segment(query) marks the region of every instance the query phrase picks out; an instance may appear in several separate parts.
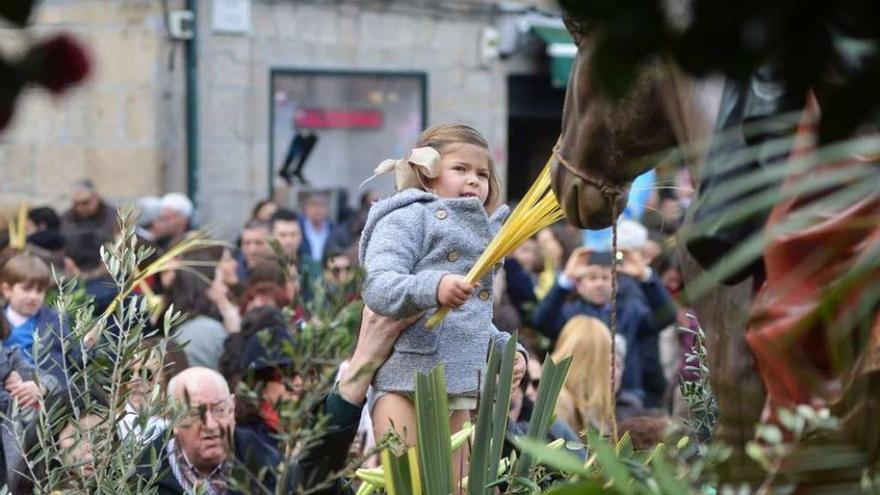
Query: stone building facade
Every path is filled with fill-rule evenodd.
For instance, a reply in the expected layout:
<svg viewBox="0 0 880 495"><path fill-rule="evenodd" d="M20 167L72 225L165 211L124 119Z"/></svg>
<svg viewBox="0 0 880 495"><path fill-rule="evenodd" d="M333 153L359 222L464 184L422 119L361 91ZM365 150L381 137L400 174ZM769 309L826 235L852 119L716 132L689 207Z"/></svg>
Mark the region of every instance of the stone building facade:
<svg viewBox="0 0 880 495"><path fill-rule="evenodd" d="M198 151L196 200L200 223L231 239L256 201L269 195L282 143L273 143L272 74L287 71L420 74L425 82L423 125L449 121L469 123L484 133L493 148L501 176L507 175L507 78L511 71L545 73L547 64L538 57L485 58L485 28L497 26L506 9L518 12L533 7L552 12L552 2L535 0L506 3L503 7L484 0L437 2L418 0L365 1L253 0L231 2L246 6L250 17L247 29L232 33L221 30L213 16L220 0L197 0ZM105 196L117 204L128 203L141 195L188 190L186 146L184 43L170 38L167 12L184 9L184 0L44 0L30 31L40 34L64 30L75 33L89 45L96 69L88 83L58 100L36 89L25 92L13 123L0 138L0 203L13 204L23 200L66 208L71 183L78 178L91 177ZM389 158L403 143L388 143L388 154L336 160L319 159L334 148L325 142L317 163L310 159L307 172L312 187L341 187L355 197L358 183L369 175L379 158ZM16 33L0 30L0 47L14 49ZM377 182L375 188L390 189L390 180ZM281 199L294 202L295 193Z"/></svg>

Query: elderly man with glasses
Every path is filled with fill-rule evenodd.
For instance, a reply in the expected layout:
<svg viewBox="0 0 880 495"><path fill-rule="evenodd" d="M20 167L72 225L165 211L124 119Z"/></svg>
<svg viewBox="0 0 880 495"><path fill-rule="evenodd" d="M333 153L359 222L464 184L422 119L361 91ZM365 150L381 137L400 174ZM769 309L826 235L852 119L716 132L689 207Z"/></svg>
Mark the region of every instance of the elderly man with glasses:
<svg viewBox="0 0 880 495"><path fill-rule="evenodd" d="M183 371L172 379L168 387L169 394L178 406L185 408L184 416L174 427L171 439L157 438L145 454L133 482L141 487L156 486L158 495L209 494L235 494L238 487L250 488L249 493L274 493L277 484L275 474L281 459L276 451L259 440L257 436L235 426L233 397L224 378L213 369L194 367ZM326 483L328 476L342 469L357 430L367 390L377 366L387 358L399 334L418 317L399 321L378 315L365 308L356 348L350 361L348 377L325 397L323 404L326 431L316 443L298 455L287 482L288 493L321 487L317 493L331 495L347 493L342 481Z"/></svg>

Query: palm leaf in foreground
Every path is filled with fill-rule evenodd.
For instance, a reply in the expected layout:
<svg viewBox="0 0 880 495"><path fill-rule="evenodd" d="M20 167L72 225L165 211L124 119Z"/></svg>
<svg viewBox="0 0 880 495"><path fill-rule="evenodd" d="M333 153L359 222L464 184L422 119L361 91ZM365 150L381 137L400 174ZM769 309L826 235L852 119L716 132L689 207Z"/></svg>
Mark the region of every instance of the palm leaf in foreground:
<svg viewBox="0 0 880 495"><path fill-rule="evenodd" d="M541 441L545 438L555 417L555 407L557 399L570 367L572 358L568 357L556 364L548 355L545 360L533 412L528 427L527 438L537 441ZM517 464L516 477L528 477L536 462L535 457L525 451Z"/></svg>
<svg viewBox="0 0 880 495"><path fill-rule="evenodd" d="M439 365L427 375L416 373L415 398L417 433L417 441L416 450L419 461L418 465L425 495L447 495L452 492L453 478L451 458L452 454L449 441L450 436L448 420L449 414L444 368Z"/></svg>
<svg viewBox="0 0 880 495"><path fill-rule="evenodd" d="M500 476L498 467L501 460L504 438L507 430L508 414L510 402L513 363L516 347L517 334L515 333L509 340L500 359L496 348L491 348L485 382L482 389L477 418L477 428L471 458L467 487L469 495L490 494L490 488Z"/></svg>

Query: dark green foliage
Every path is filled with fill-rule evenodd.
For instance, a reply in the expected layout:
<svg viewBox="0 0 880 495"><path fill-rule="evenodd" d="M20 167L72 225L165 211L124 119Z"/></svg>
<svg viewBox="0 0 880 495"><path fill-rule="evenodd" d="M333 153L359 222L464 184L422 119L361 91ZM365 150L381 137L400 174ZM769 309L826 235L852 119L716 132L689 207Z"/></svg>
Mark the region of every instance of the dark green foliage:
<svg viewBox="0 0 880 495"><path fill-rule="evenodd" d="M880 115L880 94L875 89L880 86L880 3L861 0L745 0L741 1L703 0L672 2L661 0L626 0L612 1L560 0L576 38L587 34L594 50L589 72L605 94L614 98L625 96L645 62L663 59L672 61L689 74L701 76L720 72L730 78L745 80L759 67L771 63L779 68L782 80L792 93L802 93L808 88L818 88L824 101L821 134L825 142L843 139L865 122L877 122Z"/></svg>

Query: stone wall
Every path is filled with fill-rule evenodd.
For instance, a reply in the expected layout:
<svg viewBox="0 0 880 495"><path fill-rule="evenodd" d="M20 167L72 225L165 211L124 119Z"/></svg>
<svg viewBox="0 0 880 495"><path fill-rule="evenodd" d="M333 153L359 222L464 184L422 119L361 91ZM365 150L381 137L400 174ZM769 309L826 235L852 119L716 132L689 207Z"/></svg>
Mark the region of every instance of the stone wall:
<svg viewBox="0 0 880 495"><path fill-rule="evenodd" d="M437 3L408 0L374 2L253 0L251 33L234 35L212 32L211 23L212 0L198 1L199 190L197 197L200 224L211 226L220 237L233 238L255 202L269 195L270 70L287 68L422 72L426 74L428 124L452 121L469 123L485 134L494 149L501 177L505 178L507 113L506 68L500 60L484 66L478 54L480 30L494 22L488 0L454 2L465 10L439 8ZM183 44L169 41L159 0L44 0L32 31L42 34L66 29L80 36L90 47L97 68L89 82L58 100L38 90L29 90L22 99L14 123L0 139L0 204L27 200L67 208L71 182L89 176L110 200L121 205L141 195L186 190ZM322 169L321 183L340 183L356 196L355 185L368 175L373 163ZM0 30L0 48L13 45L15 36ZM182 8L183 0L169 0L170 9ZM546 4L546 0L526 1L522 4Z"/></svg>
<svg viewBox="0 0 880 495"><path fill-rule="evenodd" d="M60 208L68 207L71 182L81 178L91 178L112 202L126 203L143 194L158 194L165 188L163 167L176 148L162 135L175 113L164 110L163 95L168 91L166 63L169 44L165 41L163 20L158 2L149 0L112 1L108 0L43 1L30 32L39 36L61 31L72 32L87 45L93 60L93 72L87 83L58 98L38 89L28 89L20 98L14 121L0 139L0 203L10 204L25 200L32 204L47 203ZM4 48L14 50L21 39L21 33L3 29L0 39Z"/></svg>
<svg viewBox="0 0 880 495"><path fill-rule="evenodd" d="M268 195L270 70L286 68L424 72L427 76L427 102L428 124L455 121L471 124L485 134L496 153L502 177L504 173L506 138L506 103L505 74L499 62L485 68L480 64L478 50L479 33L492 19L480 13L469 16L438 13L431 10L400 11L392 7L382 9L335 3L276 2L253 2L252 34L248 36L214 34L206 21L200 31L202 118L204 125L201 142L202 156L200 203L203 217L234 227L244 221L250 204ZM372 164L334 164L321 171L320 184L335 183L346 186L354 197L356 185L369 175ZM210 2L203 2L206 18L209 14ZM399 143L388 143L389 154Z"/></svg>

